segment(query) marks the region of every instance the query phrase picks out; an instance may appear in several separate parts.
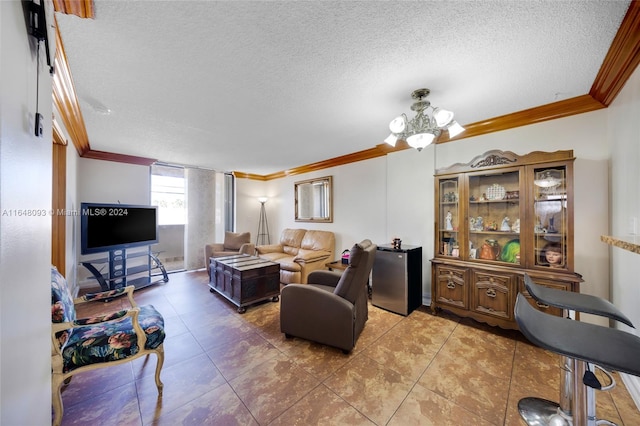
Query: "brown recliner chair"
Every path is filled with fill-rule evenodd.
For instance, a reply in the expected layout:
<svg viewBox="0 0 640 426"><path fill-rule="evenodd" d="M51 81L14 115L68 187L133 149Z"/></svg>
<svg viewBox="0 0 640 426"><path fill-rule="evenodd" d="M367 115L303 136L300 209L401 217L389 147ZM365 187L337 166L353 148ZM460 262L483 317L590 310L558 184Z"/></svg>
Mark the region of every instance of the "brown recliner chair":
<svg viewBox="0 0 640 426"><path fill-rule="evenodd" d="M367 284L375 256L377 247L369 240L365 240L351 248L349 267L341 274L334 271L314 271L309 275L308 284L290 284L281 289L281 304L280 319L281 331L288 337L298 337L339 348L348 353L352 350L368 319L368 297Z"/></svg>
<svg viewBox="0 0 640 426"><path fill-rule="evenodd" d="M250 232L237 233L226 231L224 241L223 243L214 243L205 245L205 267L210 275L210 257L217 257L228 256L238 254L242 254L255 255L255 245L250 242Z"/></svg>

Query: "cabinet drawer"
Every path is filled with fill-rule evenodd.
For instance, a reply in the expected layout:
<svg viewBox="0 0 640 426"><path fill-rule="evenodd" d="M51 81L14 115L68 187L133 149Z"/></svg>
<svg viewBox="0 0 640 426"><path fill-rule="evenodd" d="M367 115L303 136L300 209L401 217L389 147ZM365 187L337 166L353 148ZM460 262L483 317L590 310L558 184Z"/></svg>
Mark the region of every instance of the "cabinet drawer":
<svg viewBox="0 0 640 426"><path fill-rule="evenodd" d="M542 312L560 317L563 316L563 309L540 303L533 299L526 289L523 278L519 283L519 290L526 298L531 305ZM539 285L546 287L567 291L571 291L571 286L569 283L565 283L535 278L534 282Z"/></svg>
<svg viewBox="0 0 640 426"><path fill-rule="evenodd" d="M515 294L514 295L515 281L514 276L509 274L501 274L488 271L481 271L471 270L471 277L472 301L472 310L483 314L511 320L513 317Z"/></svg>
<svg viewBox="0 0 640 426"><path fill-rule="evenodd" d="M438 303L454 306L459 308L468 309L468 294L466 282L466 278L467 270L463 268L458 268L442 265L436 265L436 292L435 296Z"/></svg>

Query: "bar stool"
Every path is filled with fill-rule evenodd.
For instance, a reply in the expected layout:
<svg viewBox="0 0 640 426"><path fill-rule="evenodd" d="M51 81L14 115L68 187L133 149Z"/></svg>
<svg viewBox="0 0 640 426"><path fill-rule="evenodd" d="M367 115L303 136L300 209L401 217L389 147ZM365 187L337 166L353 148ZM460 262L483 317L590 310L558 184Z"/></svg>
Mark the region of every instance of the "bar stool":
<svg viewBox="0 0 640 426"><path fill-rule="evenodd" d="M576 424L580 424L586 407L587 418L595 417L595 390L591 387L582 386L583 378L586 371L586 366L584 362L567 357L562 357L561 363L563 371L561 375L560 404L539 398L524 398L519 404L519 408L522 418L529 419L528 423L533 425L548 424L554 419L556 424L565 425L572 424L573 420L577 420ZM523 279L528 292L536 301L563 309L569 319L569 311L575 311L593 314L616 320L633 327L631 321L609 301L593 296L549 288L535 284L526 273ZM594 365L609 377L611 384L606 387L599 388L599 390L608 390L615 387L615 381L610 374L598 366ZM558 416L566 420L559 422ZM600 423L606 423L603 419Z"/></svg>
<svg viewBox="0 0 640 426"><path fill-rule="evenodd" d="M516 307L516 319L524 335L531 341L539 346L563 355L563 373L561 377L560 404L540 398L525 398L519 401L518 407L521 415L528 425L581 425L614 424L605 420L595 420L595 390L582 382L589 363L594 363L605 367L635 375L640 375L640 337L618 330L570 320L542 313L531 306L520 293ZM565 309L599 315L614 319L633 327L631 321L610 302L596 297L543 287L536 284L525 274L525 286L533 298L539 302ZM604 370L613 382L609 388L614 386L613 378Z"/></svg>

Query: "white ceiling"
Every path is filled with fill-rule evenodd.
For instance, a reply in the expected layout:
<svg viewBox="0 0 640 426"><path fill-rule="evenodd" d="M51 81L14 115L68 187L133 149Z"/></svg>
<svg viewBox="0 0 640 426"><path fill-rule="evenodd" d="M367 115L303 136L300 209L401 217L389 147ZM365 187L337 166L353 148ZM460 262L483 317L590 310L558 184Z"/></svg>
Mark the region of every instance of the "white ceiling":
<svg viewBox="0 0 640 426"><path fill-rule="evenodd" d="M388 136L388 121L403 112L410 115L411 91L423 87L431 88L431 104L455 111L457 120L463 125L588 93L630 2L626 1L310 1L95 1L95 20L56 14L92 149L158 159L163 162L265 175L371 148Z"/></svg>

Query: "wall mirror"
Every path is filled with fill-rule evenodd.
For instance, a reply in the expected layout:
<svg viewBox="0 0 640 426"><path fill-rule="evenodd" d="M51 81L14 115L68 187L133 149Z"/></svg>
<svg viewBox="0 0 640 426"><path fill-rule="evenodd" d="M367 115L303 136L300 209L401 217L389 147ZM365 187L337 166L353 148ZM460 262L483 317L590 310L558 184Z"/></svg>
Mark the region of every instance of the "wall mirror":
<svg viewBox="0 0 640 426"><path fill-rule="evenodd" d="M332 222L332 176L327 176L303 181L295 182L294 188L295 194L295 221L300 222Z"/></svg>

